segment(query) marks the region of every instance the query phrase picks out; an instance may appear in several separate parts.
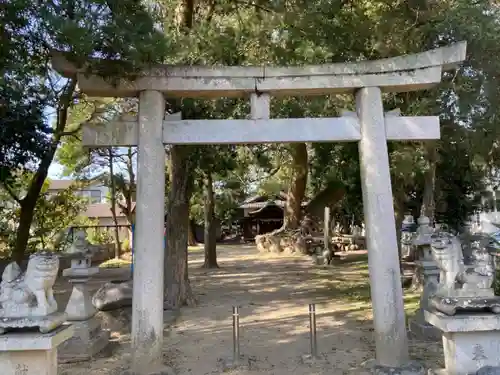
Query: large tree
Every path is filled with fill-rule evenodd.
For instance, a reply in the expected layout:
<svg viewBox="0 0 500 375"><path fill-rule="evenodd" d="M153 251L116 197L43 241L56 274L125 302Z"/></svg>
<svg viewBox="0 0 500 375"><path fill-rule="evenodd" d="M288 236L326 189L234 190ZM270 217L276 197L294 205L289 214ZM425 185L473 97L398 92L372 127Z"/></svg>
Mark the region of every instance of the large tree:
<svg viewBox="0 0 500 375"><path fill-rule="evenodd" d="M0 87L1 118L0 128L1 136L0 181L3 187L20 204L20 215L15 245L12 250L13 258L18 261L22 260L28 241L36 203L61 139L77 130L68 128L68 114L71 107L82 99L77 89L77 75L61 79L53 69L51 62L54 50L63 51L70 61L80 67L91 57L114 59L120 57L122 62L111 67L97 60L85 67L108 78L133 74L144 65L163 59L166 43L163 35L155 29L154 20L140 2L131 0L119 1L86 1L34 2L22 0L13 0L2 5L1 34L3 52L1 56L2 81ZM13 188L14 181L11 173L13 169L31 171L33 176L25 191L20 195L15 194Z"/></svg>

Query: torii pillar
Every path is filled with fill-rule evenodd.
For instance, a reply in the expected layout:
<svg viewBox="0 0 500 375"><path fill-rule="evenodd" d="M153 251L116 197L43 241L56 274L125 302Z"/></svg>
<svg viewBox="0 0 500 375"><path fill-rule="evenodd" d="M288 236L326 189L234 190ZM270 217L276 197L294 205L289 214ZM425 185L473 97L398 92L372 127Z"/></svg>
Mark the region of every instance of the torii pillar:
<svg viewBox="0 0 500 375"><path fill-rule="evenodd" d="M164 286L163 273L164 251L165 163L165 151L162 138L165 109L165 100L163 94L158 91L146 90L139 93L138 139L136 213L134 245L133 305L132 314L132 325L133 369L134 373L141 374L155 371L155 366L161 366L163 335L163 303ZM160 266L162 271L157 271Z"/></svg>
<svg viewBox="0 0 500 375"><path fill-rule="evenodd" d="M409 360L402 288L401 281L392 189L390 182L390 173L384 115L381 90L377 87L367 87L359 90L356 94L356 107L361 129L361 138L358 144L359 149L364 217L366 229L366 246L369 251L368 257L372 306L376 347L376 357L380 365L386 367L399 367Z"/></svg>

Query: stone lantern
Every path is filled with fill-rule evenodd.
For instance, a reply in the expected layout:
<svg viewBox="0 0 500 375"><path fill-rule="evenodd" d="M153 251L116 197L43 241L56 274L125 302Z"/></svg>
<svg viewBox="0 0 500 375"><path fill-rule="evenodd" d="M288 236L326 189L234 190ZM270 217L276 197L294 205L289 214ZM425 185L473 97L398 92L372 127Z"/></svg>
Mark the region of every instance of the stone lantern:
<svg viewBox="0 0 500 375"><path fill-rule="evenodd" d="M423 281L423 289L420 300L420 304L415 316L410 322L409 327L412 334L421 339L439 340L441 337L441 331L425 321L424 311L429 309L429 299L436 291L439 280L440 270L432 255L431 246L431 236L434 230L430 225L429 217L422 216L417 220L418 226L416 236L412 244L416 247L417 261L416 259L418 277Z"/></svg>
<svg viewBox="0 0 500 375"><path fill-rule="evenodd" d="M71 267L64 270L62 275L68 278L73 287L72 292L66 307L67 320L73 324L75 332L72 338L64 343L59 350L58 357L61 362L73 362L91 359L96 354L102 350L108 344L110 335L109 331L101 329L101 321L95 317L97 311L92 302L88 282L92 276L96 275L99 271L98 267L92 267L92 254L88 243L85 238L85 233L81 231L75 234L75 239L67 256L71 262Z"/></svg>

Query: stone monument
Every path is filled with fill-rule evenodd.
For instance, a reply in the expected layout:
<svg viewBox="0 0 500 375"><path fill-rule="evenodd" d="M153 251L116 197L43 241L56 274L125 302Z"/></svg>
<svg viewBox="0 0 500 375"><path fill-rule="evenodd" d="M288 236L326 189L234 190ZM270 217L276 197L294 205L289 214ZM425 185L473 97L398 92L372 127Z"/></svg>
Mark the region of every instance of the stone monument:
<svg viewBox="0 0 500 375"><path fill-rule="evenodd" d="M63 326L67 314L57 312L58 307L52 289L57 276L59 265L59 258L51 252L38 252L30 256L26 272L22 272L19 266L14 262L8 265L3 273L0 288L0 374L5 375L57 375L57 347L71 336L73 331L71 326ZM33 332L32 328L38 328L38 332Z"/></svg>
<svg viewBox="0 0 500 375"><path fill-rule="evenodd" d="M424 311L429 309L429 298L437 291L438 279L440 271L432 256L430 245L431 245L431 237L433 230L430 226L430 219L422 215L417 221L419 226L417 230L416 236L413 240L412 243L415 248L417 258L416 262L417 266L416 270L417 276L422 282L423 288L420 300L420 305L414 317L409 324L409 329L417 338L422 339L439 340L441 337L441 332L433 326L425 321Z"/></svg>
<svg viewBox="0 0 500 375"><path fill-rule="evenodd" d="M88 282L91 277L99 272L98 267L91 267L92 253L87 245L86 236L84 231L78 231L75 235L74 240L69 250L67 255L71 260L71 267L63 271L63 276L68 277L73 286L72 292L66 307L67 320L72 323L74 330L74 334L72 338L63 343L59 351L59 360L64 363L88 360L105 348L109 342L110 331L102 329L100 320L95 317L97 311L92 303L92 299L88 287Z"/></svg>
<svg viewBox="0 0 500 375"><path fill-rule="evenodd" d="M494 278L494 260L489 251L489 238L480 234L474 234L469 251L468 264L465 263L461 243L457 237L446 232L439 232L432 235L431 244L432 254L440 269L440 280L436 292L430 299L429 304L430 310L425 312L425 317L428 322L442 331L445 362L445 369L436 372L457 375L483 373L489 369L500 366L500 359L498 352L500 345L500 314L500 297L494 296L492 285Z"/></svg>

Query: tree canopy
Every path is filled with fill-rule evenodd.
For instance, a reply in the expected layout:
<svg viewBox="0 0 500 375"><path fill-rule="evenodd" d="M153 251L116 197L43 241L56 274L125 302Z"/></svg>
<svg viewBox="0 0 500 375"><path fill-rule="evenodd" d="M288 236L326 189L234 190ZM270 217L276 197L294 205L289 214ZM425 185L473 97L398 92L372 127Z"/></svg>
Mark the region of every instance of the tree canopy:
<svg viewBox="0 0 500 375"><path fill-rule="evenodd" d="M463 40L468 42L467 60L459 67L444 74L441 84L429 90L407 93L388 93L383 96L385 110L400 109L404 115L437 115L441 121L441 140L429 142L389 142L393 196L398 229L405 212L422 213L457 230L480 205L480 196L486 185L498 182L499 140L499 83L500 62L495 57L500 49L499 9L496 3L486 0L401 1L391 0L279 0L275 1L181 0L156 0L145 3L131 0L36 2L12 0L2 10L2 46L1 63L0 184L21 209L14 253L21 256L26 246L37 200L58 147L56 159L73 176L94 172L120 153L128 157L134 150L104 150L90 154L79 144L80 126L83 122L107 122L117 114L137 112L136 101L91 98L79 93L77 77L61 78L51 69L50 58L55 50L63 51L70 61L110 80L133 77L140 69L157 62L172 64L296 66L377 59L419 52ZM166 153L168 176L167 216L176 218L167 222L166 276L165 280L167 305L176 306L191 301L186 262L190 221L204 222L208 237L213 236L214 219L230 222L237 217L237 205L250 194L288 192L283 230L294 230L301 222L303 201L319 202L320 193L334 188L338 199L329 201L335 220L344 230L363 221L362 199L357 144L324 143L312 144L201 146L167 146ZM354 110L353 95L332 95L306 98L298 96L271 98L271 118L338 116L343 109ZM248 99L221 98L216 100L175 99L166 97L166 108L169 113L181 111L184 119L222 119L247 118L250 111ZM135 166L132 161L122 167L107 171L109 184L116 183L118 203L129 207L134 197ZM21 195L15 188L18 174L30 173L30 183ZM84 66L89 57L118 60L119 64L107 64L99 59ZM215 250L213 243L207 241L206 254L212 256Z"/></svg>

